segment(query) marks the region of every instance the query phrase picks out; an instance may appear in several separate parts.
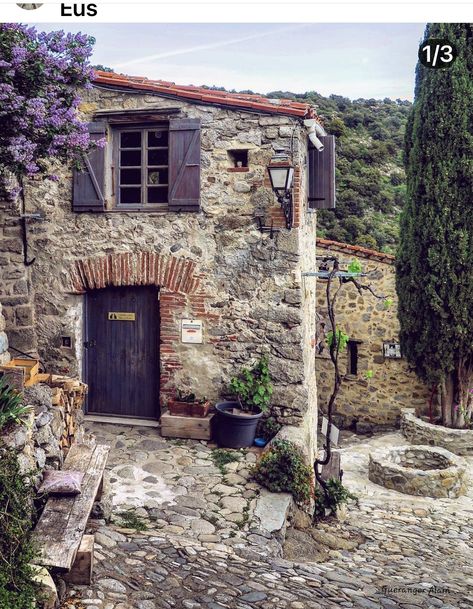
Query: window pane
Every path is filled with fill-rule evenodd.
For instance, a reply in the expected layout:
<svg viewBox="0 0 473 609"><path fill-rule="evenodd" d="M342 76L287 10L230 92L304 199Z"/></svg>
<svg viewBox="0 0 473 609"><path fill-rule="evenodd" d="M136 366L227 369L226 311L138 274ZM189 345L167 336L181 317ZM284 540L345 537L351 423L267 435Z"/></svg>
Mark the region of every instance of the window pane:
<svg viewBox="0 0 473 609"><path fill-rule="evenodd" d="M120 203L125 204L137 204L141 203L141 188L137 188L121 187L120 190Z"/></svg>
<svg viewBox="0 0 473 609"><path fill-rule="evenodd" d="M130 185L134 184L141 185L141 169L122 169L120 172L120 183L123 185Z"/></svg>
<svg viewBox="0 0 473 609"><path fill-rule="evenodd" d="M149 150L148 153L148 165L168 165L168 150Z"/></svg>
<svg viewBox="0 0 473 609"><path fill-rule="evenodd" d="M141 151L121 151L120 156L120 164L123 166L141 166Z"/></svg>
<svg viewBox="0 0 473 609"><path fill-rule="evenodd" d="M152 131L148 132L148 147L168 146L168 133L167 129L162 131Z"/></svg>
<svg viewBox="0 0 473 609"><path fill-rule="evenodd" d="M166 203L167 199L168 189L164 187L148 187L148 203Z"/></svg>
<svg viewBox="0 0 473 609"><path fill-rule="evenodd" d="M121 148L137 148L141 147L141 137L142 135L140 131L135 132L121 132Z"/></svg>
<svg viewBox="0 0 473 609"><path fill-rule="evenodd" d="M151 185L168 184L168 169L149 169L148 172L148 184Z"/></svg>

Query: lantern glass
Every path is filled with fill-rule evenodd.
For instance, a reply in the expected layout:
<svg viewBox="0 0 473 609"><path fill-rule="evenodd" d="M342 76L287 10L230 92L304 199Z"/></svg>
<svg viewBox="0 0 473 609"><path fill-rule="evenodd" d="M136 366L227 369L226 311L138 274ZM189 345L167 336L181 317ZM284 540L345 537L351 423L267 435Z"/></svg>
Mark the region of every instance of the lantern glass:
<svg viewBox="0 0 473 609"><path fill-rule="evenodd" d="M287 179L290 168L288 166L282 167L273 167L269 166L268 170L270 175L273 190L286 190Z"/></svg>
<svg viewBox="0 0 473 609"><path fill-rule="evenodd" d="M294 172L294 168L290 166L287 178L286 189L286 190L290 190L292 188L293 182Z"/></svg>

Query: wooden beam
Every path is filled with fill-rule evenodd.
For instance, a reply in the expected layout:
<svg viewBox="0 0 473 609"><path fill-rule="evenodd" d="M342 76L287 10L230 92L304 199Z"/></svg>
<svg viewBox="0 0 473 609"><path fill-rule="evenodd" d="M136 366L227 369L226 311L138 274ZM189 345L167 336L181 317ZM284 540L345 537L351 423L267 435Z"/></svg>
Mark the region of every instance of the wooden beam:
<svg viewBox="0 0 473 609"><path fill-rule="evenodd" d="M41 550L41 556L37 559L36 563L61 571L69 571L73 565L89 517L102 480L110 447L102 445L92 446L85 444L73 444L65 461L63 469L68 470L83 471L85 475L81 487L81 494L75 496L59 497L50 497L33 534L33 538Z"/></svg>
<svg viewBox="0 0 473 609"><path fill-rule="evenodd" d="M212 435L212 426L213 412L204 418L179 416L171 415L166 412L161 417L161 434L163 437L180 438L184 438L210 440Z"/></svg>
<svg viewBox="0 0 473 609"><path fill-rule="evenodd" d="M94 561L94 535L84 535L76 555L74 563L70 572L64 575L64 578L67 582L78 585L90 585L92 576Z"/></svg>

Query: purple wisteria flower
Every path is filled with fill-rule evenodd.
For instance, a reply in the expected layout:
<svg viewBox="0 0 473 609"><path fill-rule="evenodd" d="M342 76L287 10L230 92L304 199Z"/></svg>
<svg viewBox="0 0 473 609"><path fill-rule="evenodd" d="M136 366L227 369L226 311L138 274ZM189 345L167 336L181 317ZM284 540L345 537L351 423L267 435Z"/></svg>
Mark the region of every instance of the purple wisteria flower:
<svg viewBox="0 0 473 609"><path fill-rule="evenodd" d="M90 149L91 145L87 127L79 118L78 109L80 103L79 90L90 87L93 70L89 63L94 39L81 33L49 32L39 32L33 27L8 23L0 25L0 180L5 188L8 174L14 174L19 180L42 171L46 161L52 159L65 162L79 158Z"/></svg>

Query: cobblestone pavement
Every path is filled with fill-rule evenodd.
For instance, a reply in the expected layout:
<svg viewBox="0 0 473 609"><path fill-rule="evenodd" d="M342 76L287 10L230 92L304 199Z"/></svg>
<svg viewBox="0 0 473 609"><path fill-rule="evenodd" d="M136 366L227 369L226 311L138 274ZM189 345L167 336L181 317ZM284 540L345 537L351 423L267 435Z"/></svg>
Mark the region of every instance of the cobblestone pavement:
<svg viewBox="0 0 473 609"><path fill-rule="evenodd" d="M351 507L344 522L327 522L313 530L313 535L326 549L323 562L296 562L260 553L268 540L250 530L255 525L251 512L243 525L215 527L214 533L202 533L186 526L168 524L170 517L150 521L150 528L141 533L108 525L103 521L90 521L98 533L93 585L86 587L76 587L70 590L71 597L82 597L63 605L93 609L242 609L261 608L308 609L341 607L371 609L416 609L423 608L464 609L473 607L472 497L449 500L415 498L378 487L366 480L367 454L371 448L405 443L399 434L386 434L369 439L347 438L342 451L342 465L345 471L345 484L359 494L360 508ZM188 487L188 498L200 487L202 498L221 473L212 472L212 476L193 470L195 484ZM126 463L130 439L127 427L125 445L113 451L109 468ZM197 442L181 447L192 461L194 452L208 453ZM156 431L134 429L137 443L156 436ZM187 507L199 514L183 513L194 521L204 520L206 508ZM155 449L154 456L159 461L160 450L174 452L176 448L166 443L167 448ZM192 462L181 467L210 467ZM253 535L261 537L250 545L247 539ZM106 435L94 427L99 440ZM168 487L175 493L178 479ZM244 483L240 483L240 495L246 492ZM219 541L208 541L211 535L219 536ZM178 526L183 530L169 530L168 526ZM357 544L348 543L353 538L359 539ZM114 427L115 442L120 440Z"/></svg>
<svg viewBox="0 0 473 609"><path fill-rule="evenodd" d="M254 513L260 486L250 480L250 469L257 459L256 453L251 451L215 451L204 442L196 441L163 440L154 428L130 427L95 423L86 429L95 435L97 442L108 444L112 447L107 466L106 488L111 502L115 521L120 521L118 514L130 509L139 517L150 519L153 526L165 534L185 535L203 543L210 549L223 542L237 546L242 540L260 549L277 553L281 549L262 535ZM214 454L233 459L225 464L215 464Z"/></svg>

